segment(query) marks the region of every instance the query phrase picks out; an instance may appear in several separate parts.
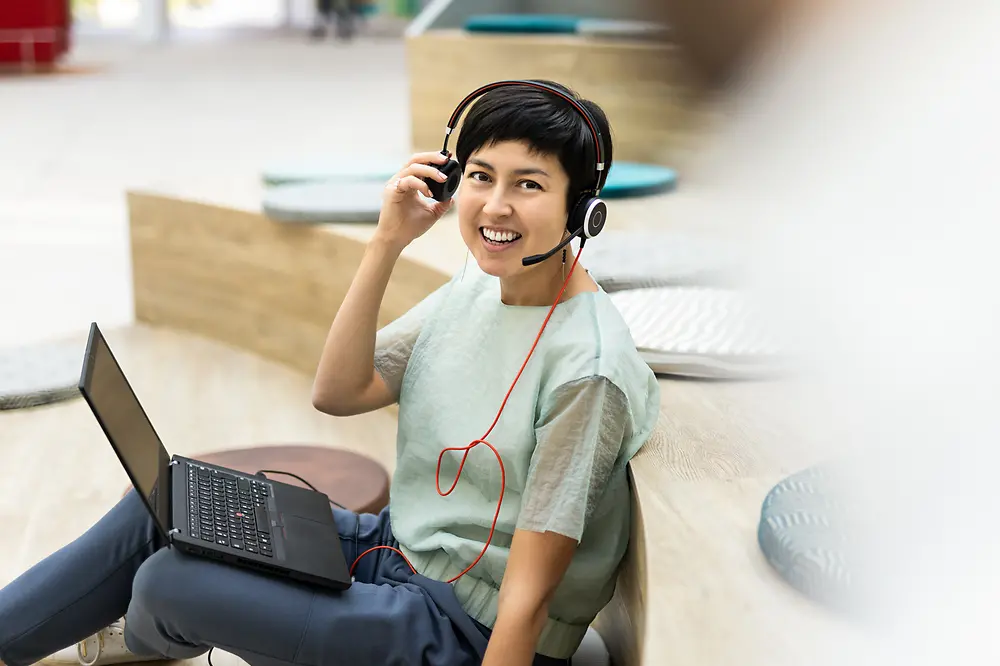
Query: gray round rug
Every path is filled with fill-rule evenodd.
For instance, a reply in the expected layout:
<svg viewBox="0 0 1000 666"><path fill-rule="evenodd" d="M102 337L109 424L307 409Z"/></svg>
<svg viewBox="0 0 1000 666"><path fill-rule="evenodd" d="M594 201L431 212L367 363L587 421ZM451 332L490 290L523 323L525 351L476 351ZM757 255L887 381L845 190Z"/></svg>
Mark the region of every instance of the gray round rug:
<svg viewBox="0 0 1000 666"><path fill-rule="evenodd" d="M660 231L609 230L603 233L586 246L581 261L593 279L607 292L656 287L677 286L733 286L737 285L738 257L732 244L705 236L678 232Z"/></svg>
<svg viewBox="0 0 1000 666"><path fill-rule="evenodd" d="M283 185L266 190L263 199L263 214L271 219L280 222L317 224L330 223L376 223L379 216L385 182L349 181L330 181L324 182Z"/></svg>
<svg viewBox="0 0 1000 666"><path fill-rule="evenodd" d="M79 343L56 342L10 348L0 348L0 410L9 410L37 406L74 398L80 395L77 388L83 364L83 348Z"/></svg>

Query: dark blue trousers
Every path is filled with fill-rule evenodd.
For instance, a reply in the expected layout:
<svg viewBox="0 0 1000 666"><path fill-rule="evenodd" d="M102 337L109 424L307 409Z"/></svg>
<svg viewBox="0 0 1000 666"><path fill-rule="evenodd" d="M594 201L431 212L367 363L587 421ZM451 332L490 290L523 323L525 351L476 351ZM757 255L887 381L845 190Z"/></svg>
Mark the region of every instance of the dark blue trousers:
<svg viewBox="0 0 1000 666"><path fill-rule="evenodd" d="M98 631L124 615L126 619L126 643L135 654L178 659L194 658L213 647L235 654L253 666L474 666L482 662L490 632L461 609L450 585L413 574L401 556L384 548L364 556L355 571L356 582L345 592L334 592L181 553L165 545L137 494L132 491L80 538L43 560L0 591L0 660L9 666L27 666ZM349 564L364 550L377 545L397 545L392 535L388 509L377 515L334 510L343 552ZM539 666L566 662L539 656L534 663Z"/></svg>

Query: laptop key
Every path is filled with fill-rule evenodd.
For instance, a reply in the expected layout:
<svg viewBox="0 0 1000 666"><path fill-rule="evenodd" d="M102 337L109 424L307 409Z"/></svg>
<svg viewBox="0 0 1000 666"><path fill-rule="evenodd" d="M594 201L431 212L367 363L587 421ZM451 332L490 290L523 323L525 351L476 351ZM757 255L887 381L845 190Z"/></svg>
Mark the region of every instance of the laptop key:
<svg viewBox="0 0 1000 666"><path fill-rule="evenodd" d="M268 519L266 510L262 507L259 506L255 508L255 517L257 530L262 533L270 533L270 525Z"/></svg>

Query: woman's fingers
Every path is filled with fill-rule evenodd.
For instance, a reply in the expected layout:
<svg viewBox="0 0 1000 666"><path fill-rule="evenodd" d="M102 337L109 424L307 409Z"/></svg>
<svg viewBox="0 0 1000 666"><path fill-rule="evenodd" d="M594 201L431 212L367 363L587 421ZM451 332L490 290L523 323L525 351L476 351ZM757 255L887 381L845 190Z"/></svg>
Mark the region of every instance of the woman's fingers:
<svg viewBox="0 0 1000 666"><path fill-rule="evenodd" d="M434 151L432 152L425 152L414 154L407 163L407 166L418 164L444 164L450 159L449 156L443 154L439 151Z"/></svg>
<svg viewBox="0 0 1000 666"><path fill-rule="evenodd" d="M426 183L419 177L412 175L406 175L399 179L396 185L396 191L400 193L405 193L411 191L419 191L429 198L433 197L430 189Z"/></svg>
<svg viewBox="0 0 1000 666"><path fill-rule="evenodd" d="M433 207L433 213L439 218L446 214L452 206L454 202L453 198L443 202L436 202Z"/></svg>
<svg viewBox="0 0 1000 666"><path fill-rule="evenodd" d="M447 180L447 176L434 166L423 164L419 164L415 163L408 166L402 171L400 175L413 175L424 178L430 178L439 182L443 182Z"/></svg>

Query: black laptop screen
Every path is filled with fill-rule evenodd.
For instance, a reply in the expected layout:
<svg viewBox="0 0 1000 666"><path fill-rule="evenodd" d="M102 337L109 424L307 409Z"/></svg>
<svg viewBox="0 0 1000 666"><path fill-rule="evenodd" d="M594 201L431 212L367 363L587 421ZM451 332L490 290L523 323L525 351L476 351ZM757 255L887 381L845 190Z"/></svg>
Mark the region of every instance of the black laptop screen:
<svg viewBox="0 0 1000 666"><path fill-rule="evenodd" d="M81 390L133 483L144 498L164 533L169 530L169 489L159 489L159 479L167 485L169 457L147 416L96 324L92 324L81 381Z"/></svg>

